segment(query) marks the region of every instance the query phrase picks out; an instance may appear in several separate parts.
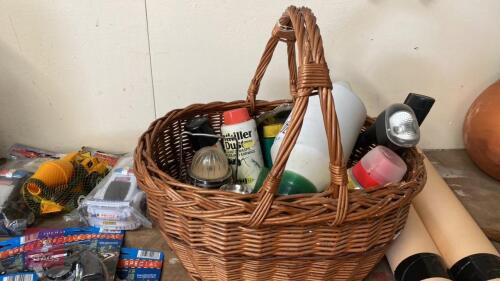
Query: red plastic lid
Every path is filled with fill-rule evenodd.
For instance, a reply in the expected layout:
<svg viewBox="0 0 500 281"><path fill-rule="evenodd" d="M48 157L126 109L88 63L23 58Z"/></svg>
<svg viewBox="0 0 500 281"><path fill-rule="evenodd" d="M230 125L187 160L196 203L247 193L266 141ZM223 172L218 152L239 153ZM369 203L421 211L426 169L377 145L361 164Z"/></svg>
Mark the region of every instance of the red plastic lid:
<svg viewBox="0 0 500 281"><path fill-rule="evenodd" d="M407 169L405 162L395 153L390 149L383 146L377 146L365 155L352 169L352 174L365 190L368 190L383 186L389 183L395 183L401 181Z"/></svg>
<svg viewBox="0 0 500 281"><path fill-rule="evenodd" d="M233 110L225 111L223 115L224 117L224 124L229 125L241 123L247 121L251 119L248 110L245 108L239 108Z"/></svg>
<svg viewBox="0 0 500 281"><path fill-rule="evenodd" d="M368 190L374 187L376 187L380 185L376 180L372 178L359 161L352 169L352 171L353 175L361 186L366 190Z"/></svg>

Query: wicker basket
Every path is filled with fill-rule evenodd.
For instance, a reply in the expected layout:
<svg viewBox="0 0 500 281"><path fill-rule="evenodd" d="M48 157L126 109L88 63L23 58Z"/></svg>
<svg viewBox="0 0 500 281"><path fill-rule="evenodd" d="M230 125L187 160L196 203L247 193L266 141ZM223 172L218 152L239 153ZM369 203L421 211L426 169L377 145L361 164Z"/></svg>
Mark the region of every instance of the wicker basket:
<svg viewBox="0 0 500 281"><path fill-rule="evenodd" d="M423 188L426 178L422 155L412 148L403 156L408 166L408 171L403 181L371 192L348 192L346 185L346 168L343 162L339 131L333 102L329 72L325 61L321 38L315 17L309 9L290 7L285 12L274 29L250 86L246 100L193 105L172 111L155 121L141 137L135 153L135 167L139 183L148 196L149 211L167 241L195 280L362 280L383 256L389 244L404 226L412 198ZM285 42L288 48L291 92L294 104L291 123L271 172L258 194L246 195L198 188L182 182L186 174L186 167L193 155L191 149L184 149L180 156L181 147L190 148L189 140L182 133L186 120L196 116L207 116L216 132L220 133L223 111L246 106L255 116L288 101L255 101L259 85L276 46L280 41ZM331 184L324 193L283 196L275 196L282 171L299 133L309 96L319 93L329 145ZM347 166L356 162L371 147L363 147L354 152ZM298 46L298 72L296 67L295 45ZM368 119L366 125L374 120Z"/></svg>

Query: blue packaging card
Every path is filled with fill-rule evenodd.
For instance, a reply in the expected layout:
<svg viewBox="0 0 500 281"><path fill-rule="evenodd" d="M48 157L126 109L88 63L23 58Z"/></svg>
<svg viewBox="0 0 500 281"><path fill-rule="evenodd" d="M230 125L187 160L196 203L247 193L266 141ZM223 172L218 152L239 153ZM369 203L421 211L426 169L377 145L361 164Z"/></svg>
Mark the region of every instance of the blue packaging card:
<svg viewBox="0 0 500 281"><path fill-rule="evenodd" d="M163 253L159 251L133 248L122 248L115 278L116 281L131 281L135 280L142 281L158 281L161 279L161 275L164 257Z"/></svg>
<svg viewBox="0 0 500 281"><path fill-rule="evenodd" d="M36 274L32 272L26 272L22 273L17 273L5 275L0 276L0 281L37 281L38 279L37 274Z"/></svg>
<svg viewBox="0 0 500 281"><path fill-rule="evenodd" d="M92 256L100 260L103 267L99 269L102 274L107 274L107 280L113 280L123 239L125 233L121 231L108 232L98 228L88 227L82 228L48 229L31 229L27 230L25 235L0 242L0 267L4 274L0 276L0 281L36 281L38 276L43 276L45 270L65 262L66 258L72 253L78 253L78 251L87 251L92 253Z"/></svg>

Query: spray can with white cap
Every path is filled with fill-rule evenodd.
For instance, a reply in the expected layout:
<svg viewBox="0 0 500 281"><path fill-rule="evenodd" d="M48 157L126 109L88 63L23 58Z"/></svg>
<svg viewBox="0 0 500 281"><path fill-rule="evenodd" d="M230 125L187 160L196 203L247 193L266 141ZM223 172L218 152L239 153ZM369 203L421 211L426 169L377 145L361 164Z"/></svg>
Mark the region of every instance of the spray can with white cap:
<svg viewBox="0 0 500 281"><path fill-rule="evenodd" d="M233 169L236 173L238 183L243 184L252 189L255 185L258 176L261 169L264 165L257 128L255 120L251 118L246 108L238 108L224 112L224 123L221 127L221 131L224 138L224 147L226 154Z"/></svg>

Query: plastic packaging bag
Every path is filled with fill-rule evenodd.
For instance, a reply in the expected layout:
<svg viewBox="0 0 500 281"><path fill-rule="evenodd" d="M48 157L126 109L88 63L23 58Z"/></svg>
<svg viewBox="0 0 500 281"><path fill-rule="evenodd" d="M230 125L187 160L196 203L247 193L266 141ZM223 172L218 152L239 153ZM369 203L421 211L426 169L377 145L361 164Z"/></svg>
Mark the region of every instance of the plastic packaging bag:
<svg viewBox="0 0 500 281"><path fill-rule="evenodd" d="M21 189L25 181L30 177L31 173L23 168L31 169L23 165L32 161L16 160L10 160L0 167L0 236L11 236L22 235L28 226L34 223L35 219L34 215L25 203L21 193Z"/></svg>
<svg viewBox="0 0 500 281"><path fill-rule="evenodd" d="M162 267L164 258L164 254L160 251L131 248L122 248L118 265L116 275L116 281L159 281L161 278Z"/></svg>
<svg viewBox="0 0 500 281"><path fill-rule="evenodd" d="M146 217L146 202L145 194L138 188L136 179L133 169L133 157L129 155L120 159L112 170L97 186L86 198L81 201L77 212L64 217L68 220L73 220L78 219L86 223L91 226L99 227L110 230L131 230L139 228L140 226L151 227L151 223Z"/></svg>
<svg viewBox="0 0 500 281"><path fill-rule="evenodd" d="M69 153L60 159L54 159L42 163L36 171L26 182L23 186L22 191L24 200L36 217L63 212L68 212L74 210L78 205L79 197L87 195L106 174L108 170L106 163L100 161L89 152L81 150L81 151Z"/></svg>
<svg viewBox="0 0 500 281"><path fill-rule="evenodd" d="M38 169L44 163L58 158L64 154L44 150L20 144L14 144L9 148L8 155L4 162L0 166L0 236L11 236L22 235L27 227L34 223L35 219L34 214L24 200L22 193L22 188L24 184Z"/></svg>
<svg viewBox="0 0 500 281"><path fill-rule="evenodd" d="M13 144L9 149L8 154L11 159L35 159L39 158L58 159L63 155L61 153L49 151L42 149L21 144Z"/></svg>
<svg viewBox="0 0 500 281"><path fill-rule="evenodd" d="M81 151L85 151L90 152L92 156L96 158L101 162L105 163L108 167L110 169L111 169L115 166L119 159L125 155L124 153L119 154L102 151L96 148L85 146L81 147Z"/></svg>
<svg viewBox="0 0 500 281"><path fill-rule="evenodd" d="M49 229L35 231L23 236L0 242L0 280L20 280L24 281L39 280L88 280L113 281L121 247L123 240L124 232L105 232L97 228L88 227L83 228Z"/></svg>

